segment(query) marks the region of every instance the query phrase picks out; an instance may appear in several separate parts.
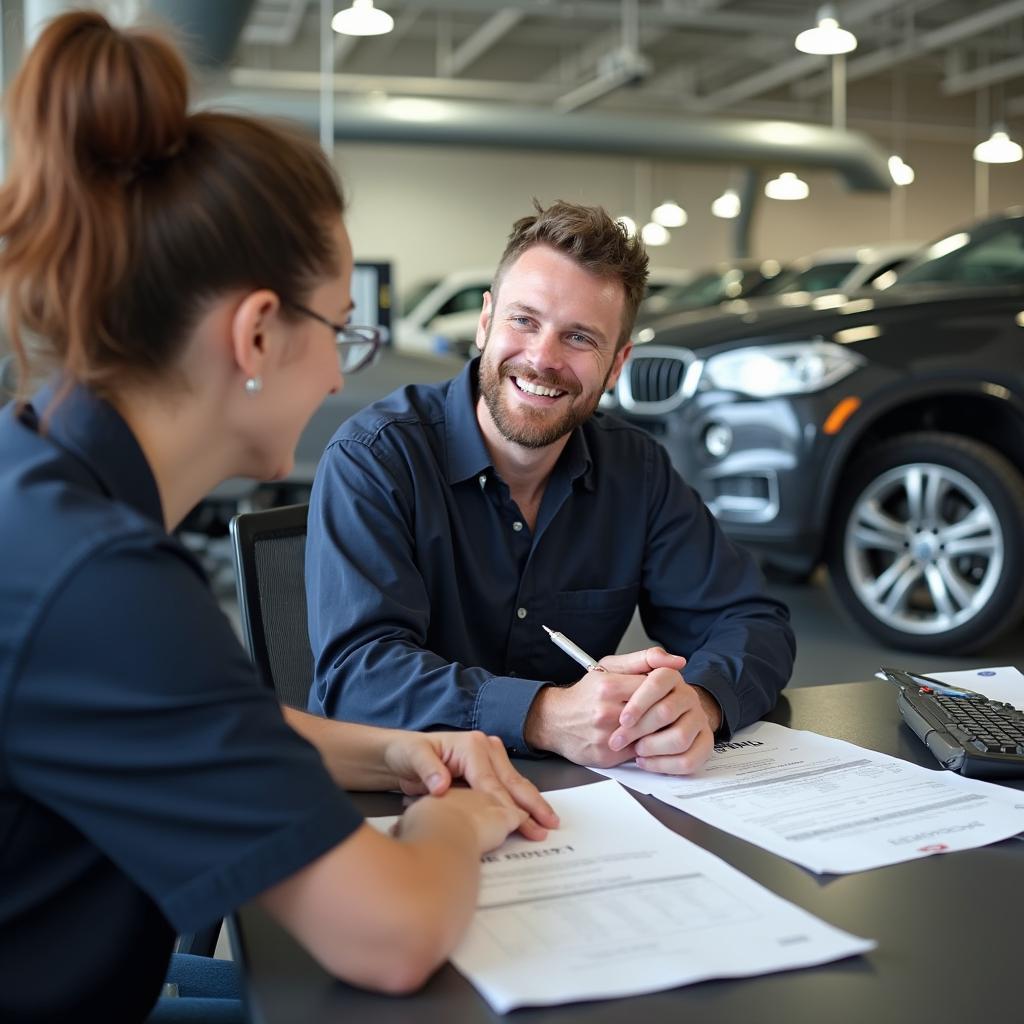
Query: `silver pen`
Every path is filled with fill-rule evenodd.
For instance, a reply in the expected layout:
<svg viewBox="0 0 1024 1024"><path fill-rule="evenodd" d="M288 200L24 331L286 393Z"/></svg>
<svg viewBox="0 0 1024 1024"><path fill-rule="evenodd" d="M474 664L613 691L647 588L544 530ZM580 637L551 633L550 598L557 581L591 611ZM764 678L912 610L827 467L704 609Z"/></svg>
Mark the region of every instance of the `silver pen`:
<svg viewBox="0 0 1024 1024"><path fill-rule="evenodd" d="M560 632L554 631L544 624L543 628L548 634L555 645L588 671L606 671L593 658L572 641Z"/></svg>

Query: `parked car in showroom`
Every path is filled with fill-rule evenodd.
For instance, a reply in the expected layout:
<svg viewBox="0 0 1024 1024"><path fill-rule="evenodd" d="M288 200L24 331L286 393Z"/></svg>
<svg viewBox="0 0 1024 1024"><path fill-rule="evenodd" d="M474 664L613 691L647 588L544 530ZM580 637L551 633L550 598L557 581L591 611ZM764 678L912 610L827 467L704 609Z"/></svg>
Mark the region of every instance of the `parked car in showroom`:
<svg viewBox="0 0 1024 1024"><path fill-rule="evenodd" d="M655 435L731 536L758 552L768 564L802 576L824 561L842 604L865 629L890 646L936 654L977 650L1020 619L1024 605L1024 210L1014 210L950 235L925 248L884 292L809 294L801 305L727 313L700 322L669 316L644 331L616 388L603 402Z"/></svg>
<svg viewBox="0 0 1024 1024"><path fill-rule="evenodd" d="M848 293L870 286L880 279L885 280L891 272L894 279L900 268L918 254L921 245L914 243L888 243L884 244L832 248L824 249L795 261L783 271L757 289L756 298L801 292L812 292L842 290Z"/></svg>
<svg viewBox="0 0 1024 1024"><path fill-rule="evenodd" d="M736 259L717 263L694 274L689 279L673 287L667 287L649 295L641 304L638 314L638 323L645 324L655 318L672 313L680 313L693 310L712 310L720 304L755 296L785 269L777 260Z"/></svg>

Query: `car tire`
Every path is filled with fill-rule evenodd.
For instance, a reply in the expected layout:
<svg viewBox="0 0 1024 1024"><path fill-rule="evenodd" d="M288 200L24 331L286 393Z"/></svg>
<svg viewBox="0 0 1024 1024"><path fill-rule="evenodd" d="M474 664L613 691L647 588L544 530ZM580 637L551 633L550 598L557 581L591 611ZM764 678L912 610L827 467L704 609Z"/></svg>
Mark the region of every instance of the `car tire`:
<svg viewBox="0 0 1024 1024"><path fill-rule="evenodd" d="M854 464L841 487L832 516L826 558L833 588L846 610L866 630L887 646L936 654L967 653L982 647L1019 620L1024 610L1024 479L1015 465L986 444L954 434L921 431L884 442Z"/></svg>

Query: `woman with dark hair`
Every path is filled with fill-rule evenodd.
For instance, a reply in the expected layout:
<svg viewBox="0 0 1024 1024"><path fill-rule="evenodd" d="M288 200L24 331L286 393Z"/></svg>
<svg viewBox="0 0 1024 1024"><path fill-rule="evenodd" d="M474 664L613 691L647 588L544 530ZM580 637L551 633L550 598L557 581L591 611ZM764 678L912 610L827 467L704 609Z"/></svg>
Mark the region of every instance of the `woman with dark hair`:
<svg viewBox="0 0 1024 1024"><path fill-rule="evenodd" d="M534 788L513 770L499 742L479 734L405 733L326 721L278 706L259 682L193 560L170 532L218 482L241 474L266 479L288 473L298 436L318 404L374 353L374 334L348 326L352 261L340 191L324 156L310 140L281 127L237 115L187 112L187 74L174 48L156 34L116 30L97 14L78 11L58 18L44 32L8 92L13 157L0 197L0 287L23 382L47 357L54 371L48 386L0 411L0 902L0 1020L144 1020L158 997L176 932L194 931L254 898L339 978L385 991L404 992L420 985L457 943L473 912L481 854L517 829L537 839L558 822ZM406 811L396 836L381 835L363 823L342 787L426 794Z"/></svg>

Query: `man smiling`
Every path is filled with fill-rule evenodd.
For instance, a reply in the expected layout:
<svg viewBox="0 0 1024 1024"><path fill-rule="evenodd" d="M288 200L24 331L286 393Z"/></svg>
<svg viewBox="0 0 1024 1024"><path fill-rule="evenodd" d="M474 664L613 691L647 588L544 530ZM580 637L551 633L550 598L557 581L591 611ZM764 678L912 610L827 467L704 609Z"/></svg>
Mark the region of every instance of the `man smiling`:
<svg viewBox="0 0 1024 1024"><path fill-rule="evenodd" d="M477 339L483 355L445 385L406 387L348 420L332 439L319 468L311 502L306 572L316 673L309 708L332 717L401 727L481 729L499 736L513 754L552 750L582 764L611 765L635 758L651 770L677 774L695 771L711 752L713 740L757 719L772 707L792 668L794 644L785 607L765 595L751 557L731 545L693 491L674 473L664 450L645 433L597 410L600 397L618 378L631 347L629 337L646 282L647 254L603 210L561 202L516 222L482 309ZM549 642L542 625L561 631L597 656L616 649L637 605L647 632L663 646L600 658L600 668L585 673Z"/></svg>

